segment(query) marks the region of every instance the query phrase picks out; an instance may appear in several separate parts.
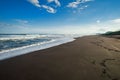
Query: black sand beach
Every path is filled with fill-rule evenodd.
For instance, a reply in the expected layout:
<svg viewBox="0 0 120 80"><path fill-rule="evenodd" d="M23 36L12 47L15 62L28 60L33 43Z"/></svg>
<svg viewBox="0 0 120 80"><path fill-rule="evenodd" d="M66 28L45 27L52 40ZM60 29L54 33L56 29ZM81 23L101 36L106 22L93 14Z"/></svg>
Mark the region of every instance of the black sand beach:
<svg viewBox="0 0 120 80"><path fill-rule="evenodd" d="M27 54L16 57L9 59L1 61L0 62L0 80L120 80L120 39L111 38L99 36L84 36L86 37L77 38L75 41L58 46L43 50L37 51Z"/></svg>

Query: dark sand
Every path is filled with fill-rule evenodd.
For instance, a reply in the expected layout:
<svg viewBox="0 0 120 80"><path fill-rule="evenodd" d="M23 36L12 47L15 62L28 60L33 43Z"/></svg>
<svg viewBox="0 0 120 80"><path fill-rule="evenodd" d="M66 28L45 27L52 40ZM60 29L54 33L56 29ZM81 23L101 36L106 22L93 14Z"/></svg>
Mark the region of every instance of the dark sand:
<svg viewBox="0 0 120 80"><path fill-rule="evenodd" d="M87 37L82 37L75 40L75 41L58 46L43 50L39 51L36 51L29 54L23 55L13 58L2 61L0 61L0 80L120 80L120 39L110 38L98 36L85 36Z"/></svg>

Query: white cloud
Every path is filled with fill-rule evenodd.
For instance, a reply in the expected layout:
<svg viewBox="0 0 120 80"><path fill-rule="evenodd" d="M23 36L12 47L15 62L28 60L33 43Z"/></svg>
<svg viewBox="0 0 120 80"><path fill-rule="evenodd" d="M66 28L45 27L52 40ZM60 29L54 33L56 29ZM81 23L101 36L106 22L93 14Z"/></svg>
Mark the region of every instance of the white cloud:
<svg viewBox="0 0 120 80"><path fill-rule="evenodd" d="M79 1L75 1L77 2L72 2L67 5L67 7L73 8L77 8L80 3Z"/></svg>
<svg viewBox="0 0 120 80"><path fill-rule="evenodd" d="M54 3L58 6L61 6L61 2L60 4L59 0L48 0L49 3L54 2L56 2Z"/></svg>
<svg viewBox="0 0 120 80"><path fill-rule="evenodd" d="M84 3L89 2L94 0L81 0L81 3Z"/></svg>
<svg viewBox="0 0 120 80"><path fill-rule="evenodd" d="M43 8L47 10L47 12L52 13L56 13L56 10L55 9L51 7L46 5L42 5Z"/></svg>
<svg viewBox="0 0 120 80"><path fill-rule="evenodd" d="M73 2L70 2L67 6L67 7L74 8L78 8L78 7L80 4L92 1L94 0L77 0ZM87 7L89 6L84 6Z"/></svg>
<svg viewBox="0 0 120 80"><path fill-rule="evenodd" d="M100 24L97 24L91 25L97 28L96 31L96 32L101 33L109 31L113 31L120 30L120 24L114 22L114 20L110 20L102 22L103 21L97 20L96 22ZM115 20L117 20L116 18Z"/></svg>
<svg viewBox="0 0 120 80"><path fill-rule="evenodd" d="M29 2L33 4L33 5L37 7L41 7L41 6L38 0L28 0Z"/></svg>
<svg viewBox="0 0 120 80"><path fill-rule="evenodd" d="M52 7L48 5L50 4L45 5L47 4L40 4L39 0L26 0L35 6L41 9L41 8L46 9L47 12L52 13L56 13L56 9L55 11L56 7L60 7L61 5L60 1L58 0L47 0L49 4L50 3L54 2L56 5L57 6ZM84 10L82 9L89 7L87 5L85 6L80 7L79 6L81 4L91 1L94 1L92 0L76 0L76 1L68 3L67 7L72 8L78 8L79 7L79 8L78 11L79 10Z"/></svg>
<svg viewBox="0 0 120 80"><path fill-rule="evenodd" d="M53 8L49 6L45 5L40 5L39 1L37 0L27 0L35 6L41 8L46 9L47 12L52 13L56 13L56 10ZM60 6L60 2L57 0L48 0L49 2L53 2L53 1L58 5L56 6ZM24 21L18 20L16 21L22 22ZM24 22L26 22L25 20Z"/></svg>
<svg viewBox="0 0 120 80"><path fill-rule="evenodd" d="M115 19L110 21L114 22L112 23L120 23L120 19Z"/></svg>

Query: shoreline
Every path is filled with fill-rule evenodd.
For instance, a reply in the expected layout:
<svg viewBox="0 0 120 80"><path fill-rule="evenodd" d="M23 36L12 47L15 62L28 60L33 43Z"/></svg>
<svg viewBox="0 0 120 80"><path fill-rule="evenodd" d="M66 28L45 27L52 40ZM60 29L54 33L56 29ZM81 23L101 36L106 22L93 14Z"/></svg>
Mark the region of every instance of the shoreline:
<svg viewBox="0 0 120 80"><path fill-rule="evenodd" d="M46 49L32 52L29 54L22 55L12 58L1 61L0 62L0 74L1 80L119 80L120 78L120 41L119 39L111 38L100 36L85 36L83 37L77 38L74 41L60 45Z"/></svg>
<svg viewBox="0 0 120 80"><path fill-rule="evenodd" d="M45 43L39 43L30 45L17 48L10 49L8 50L4 50L0 52L0 61L3 60L16 57L17 56L18 56L31 53L32 52L46 49L57 46L59 46L59 45L71 42L75 40L74 38L62 38L54 41L50 41Z"/></svg>

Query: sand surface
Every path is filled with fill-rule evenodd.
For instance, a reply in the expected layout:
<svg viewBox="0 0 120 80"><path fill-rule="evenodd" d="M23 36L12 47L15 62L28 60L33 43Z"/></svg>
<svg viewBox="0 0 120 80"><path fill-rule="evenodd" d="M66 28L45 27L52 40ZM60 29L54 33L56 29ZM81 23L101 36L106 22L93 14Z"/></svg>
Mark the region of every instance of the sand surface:
<svg viewBox="0 0 120 80"><path fill-rule="evenodd" d="M39 51L31 52L33 53L23 55L9 59L2 61L0 61L0 80L120 80L120 39L110 38L99 36L84 36L86 37L77 38L75 41L58 46L43 50Z"/></svg>

